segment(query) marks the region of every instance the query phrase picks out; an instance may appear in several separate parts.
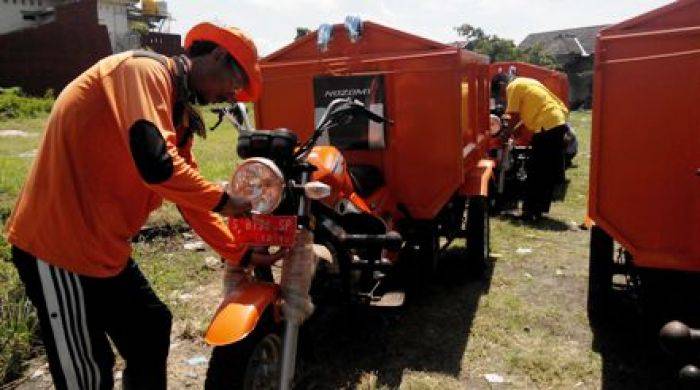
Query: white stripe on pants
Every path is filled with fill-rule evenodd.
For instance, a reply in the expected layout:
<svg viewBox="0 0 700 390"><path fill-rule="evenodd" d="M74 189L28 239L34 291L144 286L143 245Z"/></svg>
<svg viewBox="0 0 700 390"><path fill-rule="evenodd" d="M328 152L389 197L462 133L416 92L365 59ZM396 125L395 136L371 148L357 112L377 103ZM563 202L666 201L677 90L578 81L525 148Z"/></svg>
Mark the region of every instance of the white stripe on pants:
<svg viewBox="0 0 700 390"><path fill-rule="evenodd" d="M37 264L53 337L56 346L58 357L67 386L69 390L98 389L100 384L99 370L92 353L91 343L87 327L85 305L80 280L74 274L47 264L41 260L37 259ZM63 304L63 310L59 302L59 298ZM68 310L69 303L73 310ZM53 283L55 278L58 283ZM72 281L77 288L72 286Z"/></svg>

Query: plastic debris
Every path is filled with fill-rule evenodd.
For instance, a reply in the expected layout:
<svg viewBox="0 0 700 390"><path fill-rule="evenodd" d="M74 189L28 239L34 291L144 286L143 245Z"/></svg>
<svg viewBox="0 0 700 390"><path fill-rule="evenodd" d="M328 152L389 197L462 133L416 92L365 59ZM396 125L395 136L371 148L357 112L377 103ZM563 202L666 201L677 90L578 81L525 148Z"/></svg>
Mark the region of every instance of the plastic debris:
<svg viewBox="0 0 700 390"><path fill-rule="evenodd" d="M184 244L184 248L185 250L196 251L204 251L205 249L205 243L202 241L192 241L194 242L189 242Z"/></svg>
<svg viewBox="0 0 700 390"><path fill-rule="evenodd" d="M192 299L193 297L193 295L189 293L184 293L186 294L182 294L177 298L180 299L182 301L188 301Z"/></svg>
<svg viewBox="0 0 700 390"><path fill-rule="evenodd" d="M204 261L205 267L210 268L208 269L218 270L223 268L224 266L223 262L219 259L215 257L211 256L207 256Z"/></svg>
<svg viewBox="0 0 700 390"><path fill-rule="evenodd" d="M522 255L530 254L534 251L530 248L517 248L516 252L517 254Z"/></svg>
<svg viewBox="0 0 700 390"><path fill-rule="evenodd" d="M34 380L41 377L45 375L47 373L41 368L39 368L31 375L30 379L33 380Z"/></svg>
<svg viewBox="0 0 700 390"><path fill-rule="evenodd" d="M28 137L31 135L30 134L24 131L18 130L0 130L0 137Z"/></svg>
<svg viewBox="0 0 700 390"><path fill-rule="evenodd" d="M556 275L559 276L564 276L565 274L563 270L561 269L557 269L555 272Z"/></svg>
<svg viewBox="0 0 700 390"><path fill-rule="evenodd" d="M533 275L527 272L524 273L525 278L529 280L533 279Z"/></svg>
<svg viewBox="0 0 700 390"><path fill-rule="evenodd" d="M18 154L18 157L23 158L33 158L37 156L38 150L36 149L34 149L32 150Z"/></svg>
<svg viewBox="0 0 700 390"><path fill-rule="evenodd" d="M207 363L207 361L206 357L199 355L201 356L196 356L186 360L187 365L192 366L196 366L203 365Z"/></svg>
<svg viewBox="0 0 700 390"><path fill-rule="evenodd" d="M495 259L502 258L504 254L493 252L489 254L490 257Z"/></svg>
<svg viewBox="0 0 700 390"><path fill-rule="evenodd" d="M116 372L115 372L114 376L114 380L121 380L123 376L123 371L118 371Z"/></svg>
<svg viewBox="0 0 700 390"><path fill-rule="evenodd" d="M359 39L362 33L363 26L363 22L359 16L346 16L344 24L347 30L349 39L352 43L356 43Z"/></svg>
<svg viewBox="0 0 700 390"><path fill-rule="evenodd" d="M332 37L333 27L332 25L326 23L319 26L317 34L318 37L317 44L318 47L321 52L325 52L328 50L328 46Z"/></svg>
<svg viewBox="0 0 700 390"><path fill-rule="evenodd" d="M501 375L494 373L487 373L489 374L484 374L484 377L488 383L504 383L505 379Z"/></svg>

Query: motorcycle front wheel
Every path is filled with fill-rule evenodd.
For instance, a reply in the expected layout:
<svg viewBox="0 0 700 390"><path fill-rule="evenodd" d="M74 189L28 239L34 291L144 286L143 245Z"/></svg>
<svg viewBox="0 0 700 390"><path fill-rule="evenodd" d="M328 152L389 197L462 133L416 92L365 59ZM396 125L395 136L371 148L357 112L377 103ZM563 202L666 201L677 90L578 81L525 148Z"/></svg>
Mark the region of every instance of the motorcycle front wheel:
<svg viewBox="0 0 700 390"><path fill-rule="evenodd" d="M275 325L271 313L267 310L254 330L244 339L236 343L224 346L214 347L210 360L205 383L205 390L231 390L235 389L252 390L273 390L279 387L282 352L282 340L280 336L279 327Z"/></svg>

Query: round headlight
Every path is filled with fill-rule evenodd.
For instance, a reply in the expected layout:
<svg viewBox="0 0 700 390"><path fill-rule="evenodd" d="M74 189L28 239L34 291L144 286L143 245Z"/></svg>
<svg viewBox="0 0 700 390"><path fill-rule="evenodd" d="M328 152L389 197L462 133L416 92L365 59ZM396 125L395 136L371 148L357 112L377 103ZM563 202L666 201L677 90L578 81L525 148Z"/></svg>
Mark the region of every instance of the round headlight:
<svg viewBox="0 0 700 390"><path fill-rule="evenodd" d="M250 201L252 205L252 211L256 213L267 214L272 213L279 205L283 197L284 181L283 174L273 161L263 158L251 158L244 161L235 171L231 180L231 189L232 193L244 197Z"/></svg>

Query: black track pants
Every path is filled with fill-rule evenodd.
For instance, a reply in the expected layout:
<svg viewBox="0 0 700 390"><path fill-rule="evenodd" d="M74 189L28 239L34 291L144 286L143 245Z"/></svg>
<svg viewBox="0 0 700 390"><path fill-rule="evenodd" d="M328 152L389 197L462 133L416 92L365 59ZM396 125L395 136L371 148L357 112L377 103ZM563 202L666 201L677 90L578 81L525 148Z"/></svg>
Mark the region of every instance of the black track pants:
<svg viewBox="0 0 700 390"><path fill-rule="evenodd" d="M109 341L113 342L126 364L123 379L124 389L144 389L155 390L166 389L166 366L172 317L170 311L156 295L135 263L131 259L127 266L119 275L109 278L92 278L78 275L48 264L13 246L12 259L24 284L28 296L37 310L42 336L55 386L57 390L112 389L114 356Z"/></svg>
<svg viewBox="0 0 700 390"><path fill-rule="evenodd" d="M527 167L528 177L525 196L524 209L526 213L539 215L549 212L555 186L564 182L565 168L564 145L564 134L568 126L567 124L537 133L532 138L532 151Z"/></svg>

